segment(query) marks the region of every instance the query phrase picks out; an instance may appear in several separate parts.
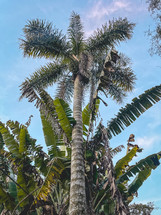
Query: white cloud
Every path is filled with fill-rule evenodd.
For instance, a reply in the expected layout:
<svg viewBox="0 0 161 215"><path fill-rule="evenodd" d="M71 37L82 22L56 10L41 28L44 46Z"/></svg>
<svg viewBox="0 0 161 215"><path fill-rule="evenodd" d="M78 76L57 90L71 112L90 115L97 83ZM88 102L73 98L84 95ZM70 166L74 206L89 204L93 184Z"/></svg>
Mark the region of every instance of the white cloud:
<svg viewBox="0 0 161 215"><path fill-rule="evenodd" d="M136 144L140 147L144 149L147 149L153 147L153 144L157 144L155 143L158 142L160 139L161 141L161 137L156 135L157 136L150 137L146 136L137 138L136 139L135 145Z"/></svg>
<svg viewBox="0 0 161 215"><path fill-rule="evenodd" d="M97 28L110 18L110 20L114 17L135 17L142 16L147 10L145 3L141 2L138 0L134 1L130 0L115 0L111 1L100 0L96 1L93 1L93 3L92 7L88 10L84 16L84 22L86 26L87 34L88 37L90 35L92 30ZM139 3L139 8L138 6Z"/></svg>
<svg viewBox="0 0 161 215"><path fill-rule="evenodd" d="M138 6L138 2L133 1L129 0L114 0L110 2L111 1L106 2L103 0L99 0L96 2L94 2L94 6L88 11L87 16L90 18L95 18L100 19L104 17L104 16L108 16L113 14L116 12L117 12L119 16L121 12L124 16L126 12L131 12L129 13L135 14L142 11L147 11L146 6L143 4L139 4L139 8Z"/></svg>
<svg viewBox="0 0 161 215"><path fill-rule="evenodd" d="M125 10L129 10L130 8L130 3L126 1L120 1L122 0L115 1L111 1L113 2L108 5L108 6L101 0L99 0L93 7L93 9L92 7L90 12L89 10L88 17L91 18L95 18L100 19L105 16L110 16L108 15L112 14L117 11L120 10L124 9Z"/></svg>

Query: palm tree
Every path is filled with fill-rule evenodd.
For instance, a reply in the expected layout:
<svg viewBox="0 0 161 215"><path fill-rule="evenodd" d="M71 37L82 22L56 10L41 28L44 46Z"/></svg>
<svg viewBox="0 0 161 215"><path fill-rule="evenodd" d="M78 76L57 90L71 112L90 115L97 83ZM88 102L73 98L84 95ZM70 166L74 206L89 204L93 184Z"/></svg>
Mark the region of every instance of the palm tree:
<svg viewBox="0 0 161 215"><path fill-rule="evenodd" d="M46 112L46 116L52 115L52 102L48 102L48 111L38 98L38 94L42 97L44 93L43 89L58 81L58 97L68 100L73 95L73 115L76 122L72 130L72 140L69 140L68 136L64 133L64 137L71 146L72 155L71 156L71 171L70 194L70 205L69 214L71 215L75 214L80 215L86 214L85 172L84 163L83 135L82 114L82 108L83 90L90 86L91 98L90 107L94 112L93 105L98 97L98 92L101 91L106 95L110 95L118 101L121 101L124 96L126 91L130 91L133 87L135 77L124 57L119 58L116 53L110 51L114 46L121 42L131 38L134 24L127 21L127 19L111 20L108 25L106 24L99 29L90 37L86 41L84 38L84 34L79 15L73 12L71 16L70 23L68 30L68 40L60 31L55 28L53 30L51 24L40 20L31 20L24 28L25 39L21 39L21 47L24 52L24 56L43 57L53 59L53 62L41 68L23 82L21 86L21 98L26 97L28 98L30 102L37 100L36 106L40 107L40 110ZM54 130L57 134L62 131L57 122L57 117L53 115L53 119L51 116L51 122ZM108 57L106 53L110 53ZM96 88L96 94L95 92L94 88Z"/></svg>

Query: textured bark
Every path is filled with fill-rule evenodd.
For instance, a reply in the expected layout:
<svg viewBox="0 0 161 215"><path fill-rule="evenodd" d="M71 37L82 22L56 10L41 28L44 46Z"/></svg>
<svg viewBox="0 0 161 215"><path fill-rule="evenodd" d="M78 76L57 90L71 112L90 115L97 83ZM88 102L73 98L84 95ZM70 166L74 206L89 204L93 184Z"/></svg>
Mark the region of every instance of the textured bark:
<svg viewBox="0 0 161 215"><path fill-rule="evenodd" d="M71 174L70 195L70 200L69 215L85 215L86 213L86 204L85 183L85 172L84 163L83 142L83 138L82 117L82 93L83 87L78 74L77 76L74 83L74 93L73 110L73 114L76 121L76 124L73 130L72 135L72 145L71 166Z"/></svg>

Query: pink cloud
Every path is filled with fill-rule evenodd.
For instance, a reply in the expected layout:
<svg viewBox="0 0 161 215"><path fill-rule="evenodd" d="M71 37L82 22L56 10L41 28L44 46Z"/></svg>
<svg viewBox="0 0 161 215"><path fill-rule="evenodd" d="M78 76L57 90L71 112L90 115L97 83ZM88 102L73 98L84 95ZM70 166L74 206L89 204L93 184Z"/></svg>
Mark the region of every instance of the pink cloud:
<svg viewBox="0 0 161 215"><path fill-rule="evenodd" d="M88 17L91 18L95 18L97 17L99 19L105 16L105 15L109 15L119 10L125 9L123 10L129 10L130 3L124 0L124 1L119 0L113 1L107 5L107 3L106 3L102 0L98 0L95 4L91 9L88 14Z"/></svg>
<svg viewBox="0 0 161 215"><path fill-rule="evenodd" d="M92 5L91 8L89 8L84 17L85 26L86 30L86 36L89 36L94 29L101 27L102 23L103 24L109 20L113 19L113 17L117 18L118 17L126 17L131 18L138 19L139 16L143 16L147 11L147 8L145 2L143 2L140 0L132 1L134 0L96 0L98 1L94 0Z"/></svg>

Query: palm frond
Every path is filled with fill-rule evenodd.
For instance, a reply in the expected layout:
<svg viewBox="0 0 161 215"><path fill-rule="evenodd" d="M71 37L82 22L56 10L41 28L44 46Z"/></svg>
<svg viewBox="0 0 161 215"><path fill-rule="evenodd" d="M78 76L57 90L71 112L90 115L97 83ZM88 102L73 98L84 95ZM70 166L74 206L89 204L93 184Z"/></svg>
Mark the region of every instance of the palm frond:
<svg viewBox="0 0 161 215"><path fill-rule="evenodd" d="M72 53L77 56L79 55L83 48L83 34L84 36L83 28L80 18L79 14L78 14L74 12L72 12L70 20L70 24L68 29L69 37L71 44L72 49Z"/></svg>
<svg viewBox="0 0 161 215"><path fill-rule="evenodd" d="M59 32L56 28L52 29L52 24L50 23L44 22L46 21L35 19L37 20L34 20L28 21L23 30L24 32L25 39L21 39L21 42L20 47L23 51L24 52L24 56L43 57L49 58L49 57L68 56L68 52L69 46L64 35L63 36L60 30Z"/></svg>
<svg viewBox="0 0 161 215"><path fill-rule="evenodd" d="M57 135L62 133L63 132L58 122L56 113L55 108L53 103L53 99L50 96L45 90L41 89L38 90L38 92L31 86L29 86L29 84L28 80L26 80L22 89L21 88L22 94L20 98L21 100L24 96L25 97L27 98L29 102L35 102L36 109L37 108L39 108L40 112L42 112L46 118L50 121L54 131L55 131Z"/></svg>
<svg viewBox="0 0 161 215"><path fill-rule="evenodd" d="M126 95L126 92L132 90L134 86L135 76L131 68L130 67L130 60L122 54L118 55L116 50L111 50L105 58L105 56L103 57L102 55L102 61L104 61L103 67L101 73L99 70L96 75L100 77L98 78L97 76L97 86L95 96L95 98L99 91L103 92L106 97L111 96L111 98L115 100L119 103L121 103L123 99ZM106 105L107 105L104 101L102 102Z"/></svg>
<svg viewBox="0 0 161 215"><path fill-rule="evenodd" d="M127 104L124 108L121 108L115 118L111 119L111 121L109 121L107 127L109 138L113 138L111 137L117 135L123 131L121 130L123 130L130 125L143 113L155 104L155 103L160 101L161 97L161 84L150 89L145 91L146 92L140 95L140 96L133 99L131 104Z"/></svg>
<svg viewBox="0 0 161 215"><path fill-rule="evenodd" d="M24 87L27 91L27 88L26 87L28 86L28 88L33 87L35 89L43 88L47 88L47 87L52 85L62 77L64 72L66 71L67 67L65 64L50 63L43 67L42 67L30 76L30 78L27 78L20 86L20 90L23 92ZM26 86L26 81L28 81L28 85Z"/></svg>
<svg viewBox="0 0 161 215"><path fill-rule="evenodd" d="M56 92L57 92L55 97L60 98L58 99L63 99L65 102L70 103L71 101L71 99L73 95L74 88L74 84L71 76L67 76L63 77L58 83L58 86Z"/></svg>
<svg viewBox="0 0 161 215"><path fill-rule="evenodd" d="M130 66L130 59L125 56L126 55L120 54L119 55L120 58L119 58L116 63L112 63L112 65L114 72L111 72L109 75L109 72L106 71L106 73L108 73L107 76L109 76L113 83L118 85L116 86L120 87L123 91L132 91L133 88L135 83L136 77Z"/></svg>
<svg viewBox="0 0 161 215"><path fill-rule="evenodd" d="M119 103L122 103L123 99L124 97L125 99L126 93L121 89L122 88L116 85L111 82L107 87L107 90L105 90L105 95L110 95L110 97L114 100Z"/></svg>
<svg viewBox="0 0 161 215"><path fill-rule="evenodd" d="M111 21L109 21L109 25L105 24L107 25L102 26L102 29L98 29L94 34L94 35L89 38L88 41L87 45L87 49L92 52L95 52L95 50L104 50L108 47L111 47L117 44L119 44L119 42L124 41L131 38L133 29L134 28L134 24L129 22L128 21L126 18L124 19L119 18L119 19Z"/></svg>

